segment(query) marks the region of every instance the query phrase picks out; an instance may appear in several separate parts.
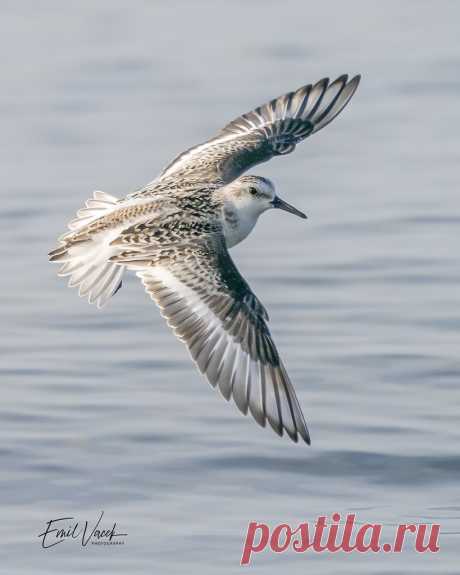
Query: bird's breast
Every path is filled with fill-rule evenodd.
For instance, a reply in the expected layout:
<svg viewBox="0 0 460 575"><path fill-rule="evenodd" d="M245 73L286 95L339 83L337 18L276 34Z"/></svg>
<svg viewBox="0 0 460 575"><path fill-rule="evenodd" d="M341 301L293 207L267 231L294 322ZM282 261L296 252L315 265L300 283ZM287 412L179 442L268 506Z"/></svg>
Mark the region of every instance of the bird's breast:
<svg viewBox="0 0 460 575"><path fill-rule="evenodd" d="M230 248L239 243L246 238L253 228L256 222L256 220L245 215L230 207L225 207L223 210L223 231L227 247Z"/></svg>

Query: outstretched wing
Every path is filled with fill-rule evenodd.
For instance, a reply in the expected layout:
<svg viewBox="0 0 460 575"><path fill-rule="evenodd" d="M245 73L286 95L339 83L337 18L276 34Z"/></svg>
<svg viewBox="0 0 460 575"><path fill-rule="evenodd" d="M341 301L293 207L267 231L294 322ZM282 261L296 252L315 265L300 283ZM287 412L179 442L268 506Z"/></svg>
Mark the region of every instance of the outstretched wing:
<svg viewBox="0 0 460 575"><path fill-rule="evenodd" d="M222 184L228 183L256 164L267 161L274 156L287 154L293 151L297 143L326 126L341 112L353 95L360 81L360 76L356 76L349 81L347 75L343 75L331 83L326 77L313 85L306 85L293 92L288 93L235 119L223 128L214 138L183 153L164 169L156 181L173 177L177 180L182 178L192 181L214 182Z"/></svg>
<svg viewBox="0 0 460 575"><path fill-rule="evenodd" d="M123 263L142 269L137 272L147 291L158 305L174 332L187 346L194 361L213 387L218 387L227 401L232 397L243 414L250 412L259 425L265 426L267 421L280 436L284 429L292 440L297 441L299 435L310 444L308 431L295 392L280 358L267 326L268 317L264 308L236 268L225 246L223 237L219 234L212 234L205 240L197 240L165 248L149 255L147 246L143 255L134 252L132 261L127 252Z"/></svg>

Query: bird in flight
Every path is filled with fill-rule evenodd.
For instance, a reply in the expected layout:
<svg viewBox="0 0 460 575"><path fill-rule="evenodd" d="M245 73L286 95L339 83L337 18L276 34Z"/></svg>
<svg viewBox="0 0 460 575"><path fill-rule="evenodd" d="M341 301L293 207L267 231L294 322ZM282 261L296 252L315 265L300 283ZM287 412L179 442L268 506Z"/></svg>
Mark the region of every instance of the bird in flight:
<svg viewBox="0 0 460 575"><path fill-rule="evenodd" d="M227 400L232 399L243 414L250 413L260 426L269 424L278 435L285 433L296 443L300 437L310 445L310 436L295 392L268 328L268 313L237 269L228 250L247 237L263 212L275 208L306 218L303 213L278 197L272 182L263 177L243 174L249 169L276 156L290 154L299 142L326 126L341 112L356 91L360 78L344 75L331 82L327 78L279 97L235 119L209 140L180 154L151 183L121 200L98 190L68 225L69 231L60 237L58 247L49 254L50 261L60 263L59 276L69 276L69 287L79 287L79 294L101 308L121 288L124 270L134 270L178 338L185 343L195 363L213 387L217 387Z"/></svg>

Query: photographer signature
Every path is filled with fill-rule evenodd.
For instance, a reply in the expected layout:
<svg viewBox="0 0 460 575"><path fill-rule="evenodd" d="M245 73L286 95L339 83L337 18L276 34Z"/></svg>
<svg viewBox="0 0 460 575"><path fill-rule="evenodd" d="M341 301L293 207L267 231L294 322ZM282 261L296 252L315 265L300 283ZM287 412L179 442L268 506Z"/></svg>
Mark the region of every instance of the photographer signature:
<svg viewBox="0 0 460 575"><path fill-rule="evenodd" d="M124 544L123 538L127 536L127 533L119 533L115 530L117 526L116 522L109 528L105 528L101 527L101 522L104 515L104 511L102 511L96 523L91 527L88 520L81 524L72 517L62 517L49 520L46 524L46 529L37 537L41 538L41 544L42 548L48 548L53 547L68 540L79 540L82 547L86 547L88 543L95 545L117 545Z"/></svg>

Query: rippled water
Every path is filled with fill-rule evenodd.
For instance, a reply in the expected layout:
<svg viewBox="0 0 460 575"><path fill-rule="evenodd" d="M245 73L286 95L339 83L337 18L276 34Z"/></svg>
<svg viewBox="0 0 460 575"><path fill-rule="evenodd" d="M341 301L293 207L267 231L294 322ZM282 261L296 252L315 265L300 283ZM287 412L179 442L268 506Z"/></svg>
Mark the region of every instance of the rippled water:
<svg viewBox="0 0 460 575"><path fill-rule="evenodd" d="M104 2L3 4L1 27L3 88L0 96L2 163L1 257L3 262L1 312L2 400L0 406L1 573L238 573L243 535L249 520L299 523L323 514L357 512L361 521L383 522L387 531L400 522L438 522L442 525L440 553L428 557L407 550L399 555L259 555L253 565L258 573L458 573L460 501L459 394L460 275L458 241L460 223L458 126L460 118L458 3L449 2L187 2ZM201 379L135 278L130 278L108 307L100 312L67 289L45 257L71 215L96 188L121 196L150 180L177 152L205 138L233 117L274 96L326 75L335 75L362 72L363 82L351 105L340 118L289 156L259 167L256 172L273 178L282 196L310 214L306 223L279 212L264 215L251 238L233 251L236 262L270 312L272 331L293 379L313 436L313 447L292 444L242 417ZM49 519L66 515L94 522L101 510L128 535L125 546L83 549L75 542L44 551L37 537Z"/></svg>

